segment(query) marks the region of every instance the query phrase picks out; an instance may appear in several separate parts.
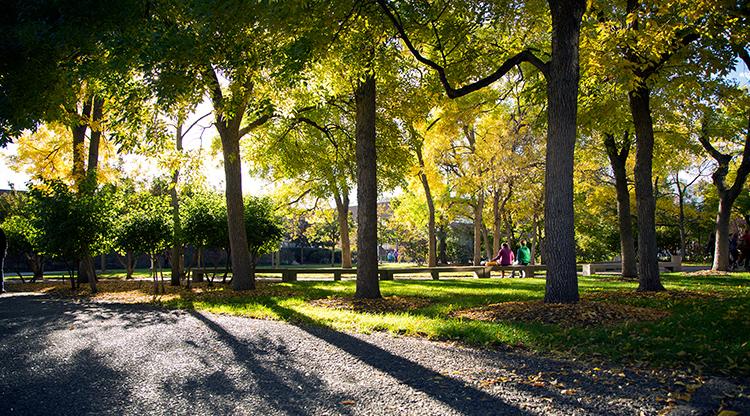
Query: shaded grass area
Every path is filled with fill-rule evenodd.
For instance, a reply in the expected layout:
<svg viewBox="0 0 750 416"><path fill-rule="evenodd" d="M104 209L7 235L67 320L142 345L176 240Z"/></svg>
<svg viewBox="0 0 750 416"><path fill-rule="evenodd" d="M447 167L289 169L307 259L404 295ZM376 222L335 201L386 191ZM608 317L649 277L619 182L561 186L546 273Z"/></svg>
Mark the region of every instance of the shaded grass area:
<svg viewBox="0 0 750 416"><path fill-rule="evenodd" d="M387 301L348 307L342 299L353 297L355 285L354 281L274 283L261 282L255 292L238 293L219 283L210 288L202 283L191 289L167 287L166 293L154 297L149 282L102 282L94 300L143 303L157 303L169 308L192 309L264 319L282 320L298 324L326 326L338 330L363 332L384 331L396 334L459 342L476 346L509 346L561 357L577 357L595 362L604 361L649 367L691 367L697 372L736 375L750 375L750 273L736 273L725 276L696 276L678 273L661 275L668 292L646 294L634 292L638 282L619 280L610 276L580 277L579 282L582 297L586 303L600 303L652 309L663 318L653 320L635 319L608 325L604 316L600 325L590 323L553 324L521 319L490 321L462 318L457 312L488 305L514 302L538 309L544 294L544 279L476 279L383 281L380 288ZM39 290L62 296L87 296L86 289L75 295L63 284L13 285L12 290Z"/></svg>

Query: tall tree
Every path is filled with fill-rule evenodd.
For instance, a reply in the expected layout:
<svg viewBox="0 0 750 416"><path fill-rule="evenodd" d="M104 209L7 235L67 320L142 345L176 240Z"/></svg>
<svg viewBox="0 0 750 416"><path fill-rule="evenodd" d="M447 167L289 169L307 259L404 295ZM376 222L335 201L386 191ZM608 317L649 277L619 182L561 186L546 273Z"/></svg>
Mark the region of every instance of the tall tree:
<svg viewBox="0 0 750 416"><path fill-rule="evenodd" d="M72 164L71 173L78 193L95 192L101 139L105 126L104 116L108 104L121 104L136 101L140 98L136 92L139 82L133 82L132 72L139 47L136 34L144 21L144 8L140 1L123 0L106 3L83 1L67 1L32 3L17 1L8 2L0 27L6 37L1 47L4 58L0 70L4 98L0 107L0 144L4 144L18 136L23 129L37 129L41 123L59 122L67 126L71 134ZM90 281L92 292L96 290L95 266L87 247L81 247L79 278ZM88 164L85 155L87 131L89 140ZM113 119L124 118L125 111ZM116 96L119 100L107 100Z"/></svg>
<svg viewBox="0 0 750 416"><path fill-rule="evenodd" d="M712 176L713 182L719 197L719 205L716 219L714 257L712 270L727 271L729 266L729 252L728 248L729 234L729 224L733 205L743 190L750 171L750 116L747 93L740 93L739 97L714 113L713 108L704 118L698 140L708 153L716 162L717 166ZM740 161L734 174L734 180L728 185L727 180L735 154L731 153L732 147L739 148ZM711 138L718 135L728 150L723 152L716 148L711 142ZM742 57L750 65L750 58L745 51Z"/></svg>
<svg viewBox="0 0 750 416"><path fill-rule="evenodd" d="M356 130L355 134L356 144L357 174L357 200L358 204L357 221L357 237L358 257L357 280L355 298L381 298L379 287L378 274L377 203L378 190L377 185L376 148L375 144L376 138L375 124L376 114L376 82L374 73L370 72L363 75L355 90L356 116Z"/></svg>
<svg viewBox="0 0 750 416"><path fill-rule="evenodd" d="M394 7L386 0L377 0L409 50L417 60L436 71L449 97L456 98L487 87L505 75L514 67L524 62L530 62L543 73L547 81L548 117L548 130L545 185L545 227L547 235L546 247L548 275L545 294L545 303L571 303L579 301L575 254L573 199L573 156L576 134L576 117L579 74L578 49L581 20L587 4L580 0L548 0L552 24L551 55L549 62L543 61L529 49L521 50L508 58L490 74L458 88L454 87L446 72L446 51L439 43L438 54L442 53L443 65L422 54L412 42L406 32L404 21ZM435 28L437 19L433 19L431 28ZM482 5L465 5L482 9Z"/></svg>
<svg viewBox="0 0 750 416"><path fill-rule="evenodd" d="M295 14L294 4L290 5L291 9L280 10L269 4L196 2L166 2L153 9L153 30L159 34L149 50L146 67L152 82L164 103L182 102L189 96L195 104L206 94L213 106L214 124L221 140L225 177L225 191L233 277L231 286L236 290L254 289L255 278L248 251L248 240L244 225L242 190L242 156L240 150L240 140L272 117L273 107L269 93L275 75L285 74L289 69L284 65L307 51L303 48L295 47L299 32L308 28L299 21L293 23L290 16Z"/></svg>
<svg viewBox="0 0 750 416"><path fill-rule="evenodd" d="M632 145L631 141L630 132L626 131L623 135L623 141L618 145L613 134L605 133L604 143L613 172L617 198L618 228L619 226L622 276L629 278L636 278L638 275L634 240L633 236L630 205L630 194L627 175L627 162L630 151Z"/></svg>

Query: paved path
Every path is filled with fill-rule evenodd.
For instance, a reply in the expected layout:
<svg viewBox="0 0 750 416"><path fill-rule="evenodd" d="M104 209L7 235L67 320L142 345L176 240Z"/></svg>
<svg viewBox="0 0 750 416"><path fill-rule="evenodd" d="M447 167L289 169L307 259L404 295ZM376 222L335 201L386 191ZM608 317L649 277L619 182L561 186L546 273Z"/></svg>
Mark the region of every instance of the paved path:
<svg viewBox="0 0 750 416"><path fill-rule="evenodd" d="M612 369L594 369L582 364L537 357L515 352L478 350L411 338L397 338L385 334L355 335L319 328L301 327L283 323L193 312L169 311L143 306L77 302L23 294L0 297L0 415L29 414L83 415L88 414L141 415L147 414L320 415L390 415L599 414L655 414L666 405L656 397L666 397L673 381Z"/></svg>

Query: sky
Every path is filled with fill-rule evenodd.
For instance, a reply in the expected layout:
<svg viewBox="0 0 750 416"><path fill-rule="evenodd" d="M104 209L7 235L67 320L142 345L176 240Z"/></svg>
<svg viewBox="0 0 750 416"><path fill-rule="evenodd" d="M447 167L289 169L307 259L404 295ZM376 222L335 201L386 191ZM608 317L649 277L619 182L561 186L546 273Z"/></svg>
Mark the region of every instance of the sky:
<svg viewBox="0 0 750 416"><path fill-rule="evenodd" d="M184 146L186 150L194 150L202 146L205 150L206 158L210 152L211 141L218 135L215 129L211 124L212 116L203 119L185 135ZM8 189L11 185L18 189L26 189L26 184L30 179L28 175L12 171L8 165L8 156L15 155L17 151L17 145L9 144L5 149L0 148L0 189ZM124 168L126 174L136 174L142 176L153 176L159 171L154 161L150 161L141 157L129 155L125 157L126 161ZM224 189L224 174L220 156L206 161L204 165L204 173L210 186L219 190ZM257 195L268 193L271 187L269 182L262 179L250 176L247 169L243 169L243 193ZM742 61L738 60L738 64L735 70L729 77L738 81L741 86L750 87L750 71ZM211 105L206 101L198 106L185 123L186 128L202 116L211 111Z"/></svg>

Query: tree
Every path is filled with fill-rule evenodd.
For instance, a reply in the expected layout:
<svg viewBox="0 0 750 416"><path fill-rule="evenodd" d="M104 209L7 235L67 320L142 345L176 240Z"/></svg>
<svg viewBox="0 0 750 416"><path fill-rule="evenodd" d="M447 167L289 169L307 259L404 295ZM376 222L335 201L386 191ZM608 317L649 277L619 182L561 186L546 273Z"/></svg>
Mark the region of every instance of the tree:
<svg viewBox="0 0 750 416"><path fill-rule="evenodd" d="M336 210L323 209L315 210L315 215L312 220L311 225L312 229L313 241L325 247L330 247L331 255L330 263L333 268L335 262L335 252L336 245L340 238L340 228L338 222Z"/></svg>
<svg viewBox="0 0 750 416"><path fill-rule="evenodd" d="M33 213L30 208L28 197L14 190L12 193L4 195L0 202L0 226L5 232L8 244L8 250L16 255L24 257L33 274L33 281L43 278L44 268L44 257L39 248L39 231L33 226L34 222L32 218Z"/></svg>
<svg viewBox="0 0 750 416"><path fill-rule="evenodd" d="M246 197L244 205L245 209L244 216L248 238L248 250L250 254L250 259L252 267L254 268L261 255L276 250L281 241L283 234L283 230L281 226L281 220L275 215L273 206L269 198L264 198Z"/></svg>
<svg viewBox="0 0 750 416"><path fill-rule="evenodd" d="M554 303L572 303L578 301L577 273L575 263L575 253L572 173L573 169L573 155L576 133L576 115L579 73L578 68L578 48L581 20L587 4L579 0L549 0L552 28L550 62L544 62L529 49L519 51L507 58L491 73L458 88L454 87L446 72L446 50L438 43L438 57L442 52L443 65L422 54L411 41L406 32L404 20L387 0L377 0L381 7L396 28L405 45L418 61L436 71L448 96L456 98L487 87L502 77L514 67L528 61L543 73L547 81L548 115L548 131L545 186L545 227L547 235L546 247L548 276L546 285L545 302ZM468 4L462 7L484 9L481 5ZM431 28L436 29L439 19L433 19ZM474 16L473 12L465 16Z"/></svg>
<svg viewBox="0 0 750 416"><path fill-rule="evenodd" d="M235 290L253 289L256 285L248 251L248 239L245 230L242 192L240 140L272 117L273 109L267 93L272 87L273 74L283 73L290 56L307 53L307 48L296 43L297 32L306 27L289 16L302 16L289 8L277 9L275 5L250 3L242 4L231 3L231 7L220 7L215 3L195 2L167 2L155 11L155 29L160 35L149 51L147 74L155 74L150 80L165 103L184 102L187 97L198 99L207 93L213 106L216 129L221 139L225 173L227 214L233 278L232 285ZM181 30L173 30L183 25L179 22L190 22Z"/></svg>
<svg viewBox="0 0 750 416"><path fill-rule="evenodd" d="M289 205L296 204L308 198L332 198L335 204L342 252L342 267L351 268L352 262L350 237L351 227L349 220L350 193L354 185L355 168L354 145L353 141L354 127L352 104L349 96L340 98L328 98L314 106L306 106L303 111L295 111L289 116L270 126L254 137L248 145L257 148L251 160L253 172L283 183L279 190L287 194L282 197L290 201ZM317 94L328 95L328 91L317 91L311 87L312 79L305 88L294 89L295 103L315 103ZM310 88L315 94L310 94Z"/></svg>
<svg viewBox="0 0 750 416"><path fill-rule="evenodd" d="M127 253L147 253L152 263L151 274L154 284L154 294L158 293L159 274L161 270L161 263L159 257L168 247L173 237L173 227L169 201L166 197L153 195L143 192L134 196L132 205L128 207L127 212L121 219L116 235L117 245ZM162 292L164 292L163 279L162 273Z"/></svg>
<svg viewBox="0 0 750 416"><path fill-rule="evenodd" d="M30 208L33 214L31 225L39 231L39 247L44 254L64 260L72 270L79 264L79 274L83 272L79 263L86 255L96 255L107 247L110 240L109 235L113 227L113 191L110 187L98 188L93 191L79 192L72 191L63 182L53 181L30 189ZM89 282L92 292L96 292L96 280L92 278ZM73 288L77 288L73 281Z"/></svg>
<svg viewBox="0 0 750 416"><path fill-rule="evenodd" d="M748 103L748 97L746 93L740 93L735 102L729 100L715 113L707 113L704 117L698 140L708 153L716 162L717 166L712 176L713 182L719 197L719 206L716 218L714 259L712 269L716 270L727 271L729 266L729 253L728 249L729 233L729 223L733 205L743 190L750 170L750 113L747 113ZM730 186L726 183L735 154L727 151L723 152L719 150L711 143L711 137L719 136L725 144L726 148L731 151L733 147L741 149L741 158L734 174L734 179ZM744 59L750 64L750 57L745 53ZM744 125L744 137L742 137L743 123Z"/></svg>
<svg viewBox="0 0 750 416"><path fill-rule="evenodd" d="M181 211L181 220L183 236L185 243L193 246L197 252L191 262L198 267L203 267L203 252L208 247L227 248L229 239L227 233L226 205L224 199L220 194L204 191L196 191L184 198Z"/></svg>
<svg viewBox="0 0 750 416"><path fill-rule="evenodd" d="M632 145L631 141L630 132L626 131L620 144L618 145L613 134L609 133L605 133L604 138L604 144L614 175L614 181L617 197L617 204L618 222L620 238L620 245L622 276L628 278L636 278L638 275L631 217L630 202L630 193L628 185L627 172L627 162L630 151Z"/></svg>

